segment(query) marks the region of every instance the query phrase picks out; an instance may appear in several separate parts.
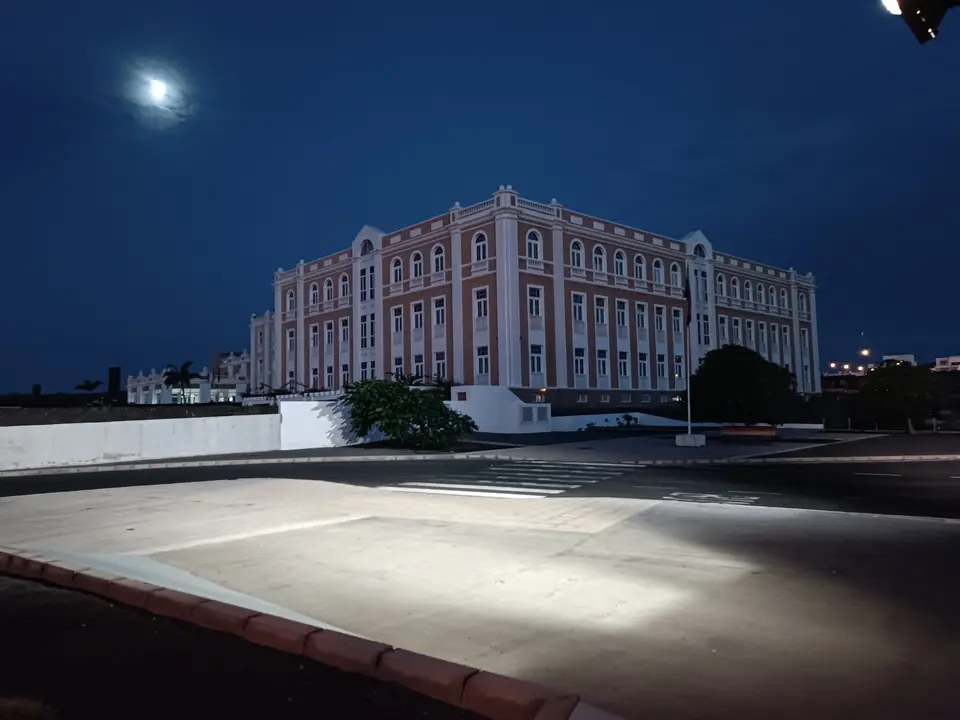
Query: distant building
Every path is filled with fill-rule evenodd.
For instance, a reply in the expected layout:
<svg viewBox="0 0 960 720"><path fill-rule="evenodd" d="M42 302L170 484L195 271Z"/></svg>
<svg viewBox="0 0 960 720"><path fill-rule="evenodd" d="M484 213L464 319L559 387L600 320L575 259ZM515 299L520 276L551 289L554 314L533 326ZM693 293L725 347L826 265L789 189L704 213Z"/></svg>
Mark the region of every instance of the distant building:
<svg viewBox="0 0 960 720"><path fill-rule="evenodd" d="M241 353L221 353L214 356L213 371L206 366L197 372L201 377L193 379L188 387L184 388L167 386L164 380L164 373L153 368L148 375L141 371L137 376L128 376L127 385L127 396L129 404L189 404L213 402L241 402L242 395L248 391L250 372L250 356L248 350Z"/></svg>
<svg viewBox="0 0 960 720"><path fill-rule="evenodd" d="M937 357L933 369L933 370L939 372L960 371L960 356Z"/></svg>
<svg viewBox="0 0 960 720"><path fill-rule="evenodd" d="M456 203L450 211L405 228L386 232L364 225L349 247L274 275L274 311L251 318L252 386L339 390L347 382L401 373L444 378L457 383L503 385L524 395L548 388L548 400L561 405L617 403L618 408L672 403L684 387L686 364L696 367L710 350L729 344L745 345L794 372L800 392L820 392L815 278L720 252L699 230L676 240L570 210L555 201L545 204L521 198L511 187L501 187L491 198L465 208ZM687 271L693 296L692 349L684 347Z"/></svg>
<svg viewBox="0 0 960 720"><path fill-rule="evenodd" d="M899 355L885 355L881 357L884 362L889 361L894 361L905 362L913 365L917 364L916 360L915 355L911 354L903 354Z"/></svg>

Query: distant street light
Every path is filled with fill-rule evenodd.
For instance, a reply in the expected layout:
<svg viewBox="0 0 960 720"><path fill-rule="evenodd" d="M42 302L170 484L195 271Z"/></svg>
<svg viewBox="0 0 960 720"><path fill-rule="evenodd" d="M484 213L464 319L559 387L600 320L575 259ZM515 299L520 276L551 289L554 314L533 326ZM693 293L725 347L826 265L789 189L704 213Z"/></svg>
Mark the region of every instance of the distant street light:
<svg viewBox="0 0 960 720"><path fill-rule="evenodd" d="M862 348L860 351L860 355L864 357L869 357L870 353L870 349L868 348Z"/></svg>
<svg viewBox="0 0 960 720"><path fill-rule="evenodd" d="M843 364L842 369L846 371L847 371L850 369L850 365L848 364Z"/></svg>
<svg viewBox="0 0 960 720"><path fill-rule="evenodd" d="M835 362L830 362L829 364L829 368L832 369L836 369L837 365L837 363Z"/></svg>
<svg viewBox="0 0 960 720"><path fill-rule="evenodd" d="M859 372L863 372L864 370L864 366L861 365L857 367L857 371Z"/></svg>

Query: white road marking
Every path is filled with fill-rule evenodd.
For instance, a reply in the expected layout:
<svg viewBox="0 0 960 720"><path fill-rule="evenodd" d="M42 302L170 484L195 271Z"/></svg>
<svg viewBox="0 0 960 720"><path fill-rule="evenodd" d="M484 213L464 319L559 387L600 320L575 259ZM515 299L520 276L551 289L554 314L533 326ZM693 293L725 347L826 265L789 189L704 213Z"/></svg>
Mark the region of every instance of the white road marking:
<svg viewBox="0 0 960 720"><path fill-rule="evenodd" d="M486 485L481 483L471 484L456 484L433 482L408 482L401 483L396 487L423 488L444 488L460 490L483 490L488 489L503 492L517 492L522 493L530 491L522 488L513 488L503 485ZM546 495L562 494L567 490L547 489L541 488L540 492Z"/></svg>
<svg viewBox="0 0 960 720"><path fill-rule="evenodd" d="M856 472L852 475L859 476L882 477L902 477L902 474L886 473L868 473Z"/></svg>
<svg viewBox="0 0 960 720"><path fill-rule="evenodd" d="M545 495L525 494L519 494L492 492L477 492L423 488L415 488L395 486L385 486L380 489L395 492L411 492L427 494L450 495L473 497L485 497L507 499L543 499Z"/></svg>

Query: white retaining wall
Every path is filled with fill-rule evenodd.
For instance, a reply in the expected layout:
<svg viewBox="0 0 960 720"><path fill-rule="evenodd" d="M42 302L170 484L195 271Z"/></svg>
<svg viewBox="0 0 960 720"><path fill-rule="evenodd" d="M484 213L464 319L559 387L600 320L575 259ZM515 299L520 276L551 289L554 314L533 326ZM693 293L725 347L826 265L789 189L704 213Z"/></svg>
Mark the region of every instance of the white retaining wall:
<svg viewBox="0 0 960 720"><path fill-rule="evenodd" d="M383 439L383 434L377 431L364 438L356 438L349 429L349 418L345 407L338 400L284 399L279 402L280 431L279 436L279 450L292 450L337 447L375 441Z"/></svg>
<svg viewBox="0 0 960 720"><path fill-rule="evenodd" d="M478 426L478 431L488 433L516 434L550 432L551 428L551 407L549 403L525 403L507 388L500 386L453 386L451 393L452 400L447 402L448 407L470 416Z"/></svg>
<svg viewBox="0 0 960 720"><path fill-rule="evenodd" d="M280 417L276 415L255 415L200 418L165 419L90 423L73 423L0 427L0 470L123 462L178 457L258 452L278 449L280 442Z"/></svg>

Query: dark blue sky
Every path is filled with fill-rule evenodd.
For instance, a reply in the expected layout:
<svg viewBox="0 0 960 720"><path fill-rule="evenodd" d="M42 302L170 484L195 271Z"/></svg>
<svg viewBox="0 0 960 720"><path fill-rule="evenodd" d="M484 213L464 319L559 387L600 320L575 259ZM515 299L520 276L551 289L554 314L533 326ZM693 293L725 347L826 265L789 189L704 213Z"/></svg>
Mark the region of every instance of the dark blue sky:
<svg viewBox="0 0 960 720"><path fill-rule="evenodd" d="M948 16L937 41L921 48L900 21L884 14L876 0L831 3L693 0L669 3L359 3L230 3L211 0L123 1L9 0L0 4L0 231L5 348L0 357L0 390L65 389L118 363L126 373L192 358L202 366L214 350L248 346L248 316L272 305L272 271L347 245L364 222L389 230L486 197L500 184L511 184L525 196L675 236L700 227L722 251L817 274L822 360L852 358L862 331L879 352L933 356L959 353L956 271L960 258L960 95L955 88L960 59L960 16ZM184 121L171 127L147 122L123 93L135 68L154 65L181 73L190 98Z"/></svg>

